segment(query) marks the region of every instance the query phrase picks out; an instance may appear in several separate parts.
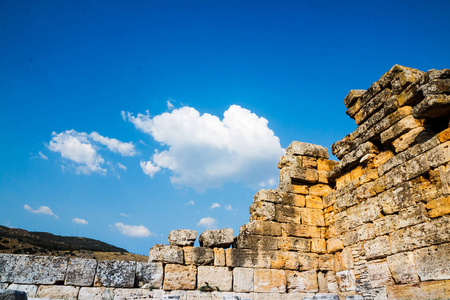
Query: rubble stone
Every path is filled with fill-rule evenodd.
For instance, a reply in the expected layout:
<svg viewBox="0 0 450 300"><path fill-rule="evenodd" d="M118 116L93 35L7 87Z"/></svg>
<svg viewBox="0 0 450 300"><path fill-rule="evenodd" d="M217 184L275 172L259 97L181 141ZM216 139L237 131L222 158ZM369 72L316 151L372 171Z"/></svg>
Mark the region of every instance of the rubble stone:
<svg viewBox="0 0 450 300"><path fill-rule="evenodd" d="M149 254L149 263L156 262L168 263L177 264L182 264L184 261L184 256L183 249L179 247L175 246L167 245L162 245L156 244L150 249Z"/></svg>
<svg viewBox="0 0 450 300"><path fill-rule="evenodd" d="M182 229L180 230L172 230L169 234L168 238L170 245L177 246L193 246L197 236L197 231L193 230L190 230Z"/></svg>
<svg viewBox="0 0 450 300"><path fill-rule="evenodd" d="M407 252L405 253L400 253L387 257L387 263L390 271L395 282L402 284L416 283L420 281L417 273L414 260L414 256L412 252Z"/></svg>
<svg viewBox="0 0 450 300"><path fill-rule="evenodd" d="M301 142L293 141L286 149L286 155L292 155L290 156L299 155L311 156L314 157L323 158L327 159L328 157L328 150L322 146L311 144Z"/></svg>

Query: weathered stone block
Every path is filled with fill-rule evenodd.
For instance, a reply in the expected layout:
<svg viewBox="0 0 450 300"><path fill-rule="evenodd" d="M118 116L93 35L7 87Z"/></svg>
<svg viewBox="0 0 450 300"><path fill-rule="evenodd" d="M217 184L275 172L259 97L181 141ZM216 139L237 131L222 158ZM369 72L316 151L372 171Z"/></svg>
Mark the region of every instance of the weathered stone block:
<svg viewBox="0 0 450 300"><path fill-rule="evenodd" d="M346 292L355 291L356 287L356 284L354 270L343 270L345 271L336 272L337 281L341 292Z"/></svg>
<svg viewBox="0 0 450 300"><path fill-rule="evenodd" d="M367 202L360 203L352 207L348 208L348 209L346 214L349 222L349 228L351 229L372 221L381 217L380 208L375 203Z"/></svg>
<svg viewBox="0 0 450 300"><path fill-rule="evenodd" d="M279 203L283 201L282 195L277 191L275 190L270 190L260 189L254 196L254 202L263 201L277 203Z"/></svg>
<svg viewBox="0 0 450 300"><path fill-rule="evenodd" d="M343 243L341 239L337 237L335 237L327 240L327 252L329 253L333 253L337 251L344 249L344 247Z"/></svg>
<svg viewBox="0 0 450 300"><path fill-rule="evenodd" d="M345 96L344 103L347 108L348 108L354 104L361 96L365 91L366 90L350 90L350 91L346 97Z"/></svg>
<svg viewBox="0 0 450 300"><path fill-rule="evenodd" d="M295 271L286 271L286 276L287 288L289 292L318 292L319 290L317 277L317 273L314 269L310 271L301 272Z"/></svg>
<svg viewBox="0 0 450 300"><path fill-rule="evenodd" d="M277 250L278 248L278 237L269 236L251 235L240 235L236 237L236 248L243 249L252 249L273 250Z"/></svg>
<svg viewBox="0 0 450 300"><path fill-rule="evenodd" d="M395 285L386 287L386 293L388 299L450 299L450 280L446 280L444 281L434 281L417 283L413 284L403 285Z"/></svg>
<svg viewBox="0 0 450 300"><path fill-rule="evenodd" d="M310 195L306 196L306 207L308 208L323 209L323 203L322 198L321 198L317 196L313 196Z"/></svg>
<svg viewBox="0 0 450 300"><path fill-rule="evenodd" d="M364 247L366 255L366 258L369 259L380 258L385 257L390 254L390 242L389 237L385 235L386 236L380 236L372 240L370 240L364 243Z"/></svg>
<svg viewBox="0 0 450 300"><path fill-rule="evenodd" d="M253 292L254 288L254 269L250 268L243 268L237 267L233 269L233 291L236 292Z"/></svg>
<svg viewBox="0 0 450 300"><path fill-rule="evenodd" d="M271 263L270 268L273 269L282 269L297 270L299 267L299 263L298 254L297 252L281 251L273 251L271 254Z"/></svg>
<svg viewBox="0 0 450 300"><path fill-rule="evenodd" d="M419 282L419 277L418 277L415 265L414 256L412 252L407 252L403 253L400 253L387 257L387 263L390 271L396 283L403 284L414 283Z"/></svg>
<svg viewBox="0 0 450 300"><path fill-rule="evenodd" d="M107 261L99 261L97 266L97 270L95 275L94 284L95 286L114 287L133 287L134 285L136 273L136 262L130 261L122 261L111 260Z"/></svg>
<svg viewBox="0 0 450 300"><path fill-rule="evenodd" d="M135 289L137 288L131 289L126 289L118 288L114 290L114 300L129 300L148 299L152 299L157 297L153 297L155 293L151 290L143 289Z"/></svg>
<svg viewBox="0 0 450 300"><path fill-rule="evenodd" d="M374 232L376 236L379 236L387 234L394 231L399 228L398 227L398 220L397 222L398 216L396 215L388 215L381 218L377 219L373 221L374 227Z"/></svg>
<svg viewBox="0 0 450 300"><path fill-rule="evenodd" d="M286 290L286 276L284 270L264 269L254 269L254 288L255 292L262 292L266 293L275 292L284 293Z"/></svg>
<svg viewBox="0 0 450 300"><path fill-rule="evenodd" d="M304 225L292 223L286 223L282 224L282 229L284 233L288 236L300 237L315 238L319 238L320 236L320 231L318 227L309 225Z"/></svg>
<svg viewBox="0 0 450 300"><path fill-rule="evenodd" d="M277 236L281 236L282 228L280 223L275 222L258 220L254 220L249 223L245 224L240 227L240 235L260 235Z"/></svg>
<svg viewBox="0 0 450 300"><path fill-rule="evenodd" d="M392 144L394 147L396 153L399 153L407 149L412 145L420 142L431 135L422 127L417 127L399 137L392 142Z"/></svg>
<svg viewBox="0 0 450 300"><path fill-rule="evenodd" d="M319 209L307 208L302 208L301 211L301 221L303 225L324 226L325 226L325 223L323 211Z"/></svg>
<svg viewBox="0 0 450 300"><path fill-rule="evenodd" d="M99 300L114 299L114 289L112 288L98 287L81 287L79 291L78 298L78 300Z"/></svg>
<svg viewBox="0 0 450 300"><path fill-rule="evenodd" d="M286 223L298 223L298 225L301 221L301 218L302 208L287 205L277 204L276 207L276 221Z"/></svg>
<svg viewBox="0 0 450 300"><path fill-rule="evenodd" d="M282 204L287 205L299 207L305 207L306 200L306 196L304 195L292 193L285 193L284 197L283 198Z"/></svg>
<svg viewBox="0 0 450 300"><path fill-rule="evenodd" d="M354 265L353 256L351 247L347 247L341 252L337 252L335 255L335 268L336 272L342 271L345 270L353 269Z"/></svg>
<svg viewBox="0 0 450 300"><path fill-rule="evenodd" d="M329 185L325 184L318 184L316 185L310 186L308 189L309 195L320 197L324 197L329 194L328 193L332 191L332 189ZM312 207L315 208L324 208L322 207ZM308 201L308 198L307 199Z"/></svg>
<svg viewBox="0 0 450 300"><path fill-rule="evenodd" d="M434 218L448 214L450 214L450 196L445 196L437 199L434 199L427 203L426 208L429 209L428 213L429 217Z"/></svg>
<svg viewBox="0 0 450 300"><path fill-rule="evenodd" d="M213 249L214 253L214 266L220 266L222 267L226 265L225 254L225 250L222 248L215 248Z"/></svg>
<svg viewBox="0 0 450 300"><path fill-rule="evenodd" d="M422 203L418 203L414 206L411 206L401 210L399 212L397 222L398 228L401 228L409 226L418 224L429 220L426 208L424 204Z"/></svg>
<svg viewBox="0 0 450 300"><path fill-rule="evenodd" d="M271 253L272 252L268 251L249 249L226 249L225 252L226 259L226 263L227 267L234 267L257 268L270 268L271 262Z"/></svg>
<svg viewBox="0 0 450 300"><path fill-rule="evenodd" d="M207 230L202 233L199 238L200 246L203 247L208 247L215 248L213 247L222 248L228 248L232 244L234 240L233 233L233 229L231 228L223 228L225 229L211 230Z"/></svg>
<svg viewBox="0 0 450 300"><path fill-rule="evenodd" d="M393 280L386 261L382 261L378 260L377 261L373 261L366 263L369 279L372 287L374 288L386 286L394 284Z"/></svg>
<svg viewBox="0 0 450 300"><path fill-rule="evenodd" d="M67 269L68 258L43 256L22 255L0 254L0 282L13 282L19 284L54 284L58 281L64 281L65 274Z"/></svg>
<svg viewBox="0 0 450 300"><path fill-rule="evenodd" d="M312 238L311 241L310 247L310 251L314 253L326 253L327 251L326 243L325 239L316 238Z"/></svg>
<svg viewBox="0 0 450 300"><path fill-rule="evenodd" d="M163 278L164 272L162 263L148 263L136 262L136 281L140 288L158 289L162 288Z"/></svg>
<svg viewBox="0 0 450 300"><path fill-rule="evenodd" d="M65 279L65 285L86 286L90 286L93 284L95 272L97 265L97 261L93 259L89 259L71 258L68 263L68 267Z"/></svg>
<svg viewBox="0 0 450 300"><path fill-rule="evenodd" d="M263 220L270 221L275 219L275 204L270 202L260 201L256 201L252 203L253 204L249 207L249 211L251 216L251 221L254 220Z"/></svg>
<svg viewBox="0 0 450 300"><path fill-rule="evenodd" d="M170 245L177 246L193 246L197 236L197 231L193 230L179 229L181 230L172 230L169 234L168 238Z"/></svg>
<svg viewBox="0 0 450 300"><path fill-rule="evenodd" d="M5 300L27 300L27 295L25 292L21 291L14 290L0 289L0 299Z"/></svg>
<svg viewBox="0 0 450 300"><path fill-rule="evenodd" d="M301 271L306 271L316 269L319 267L319 255L315 253L298 253L298 258L300 266L299 269Z"/></svg>
<svg viewBox="0 0 450 300"><path fill-rule="evenodd" d="M421 121L416 119L411 115L404 118L395 124L385 131L381 133L380 138L382 143L385 144L391 141L405 133L413 129L421 126L422 122Z"/></svg>
<svg viewBox="0 0 450 300"><path fill-rule="evenodd" d="M28 297L33 298L37 297L36 296L37 291L38 287L37 285L28 285L14 284L14 283L7 286L9 290L13 290L25 292L26 293ZM6 289L6 285L4 288Z"/></svg>
<svg viewBox="0 0 450 300"><path fill-rule="evenodd" d="M429 164L431 168L435 168L446 163L450 161L450 141L446 141L448 142L443 143L427 152L428 164Z"/></svg>
<svg viewBox="0 0 450 300"><path fill-rule="evenodd" d="M65 299L76 300L78 296L79 291L79 287L70 286L56 285L41 285L38 289L37 293L37 297L39 298L58 299Z"/></svg>
<svg viewBox="0 0 450 300"><path fill-rule="evenodd" d="M450 111L450 97L447 95L432 95L428 96L413 108L412 115L417 118L425 118L429 117L434 118L436 117L447 116Z"/></svg>
<svg viewBox="0 0 450 300"><path fill-rule="evenodd" d="M232 271L227 267L202 266L198 266L198 287L205 286L207 282L213 289L218 287L218 291L232 291Z"/></svg>
<svg viewBox="0 0 450 300"><path fill-rule="evenodd" d="M445 243L447 244L442 244L425 248L415 250L414 255L417 272L419 276L421 281L438 280L443 280L450 279L450 243Z"/></svg>
<svg viewBox="0 0 450 300"><path fill-rule="evenodd" d="M164 277L163 290L192 290L196 289L197 275L197 267L192 265L186 266L174 264L166 264L164 272Z"/></svg>
<svg viewBox="0 0 450 300"><path fill-rule="evenodd" d="M324 147L323 146L306 143L295 141L294 140L286 149L286 155L291 156L295 155L299 155L310 156L320 158L328 158L328 150Z"/></svg>
<svg viewBox="0 0 450 300"><path fill-rule="evenodd" d="M322 254L324 255L319 255L319 264L318 269L322 271L333 271L335 270L334 265L334 255L332 254Z"/></svg>
<svg viewBox="0 0 450 300"><path fill-rule="evenodd" d="M213 249L204 247L192 247L188 246L190 247L185 247L183 248L184 254L184 263L187 265L212 265L214 260L214 253Z"/></svg>
<svg viewBox="0 0 450 300"><path fill-rule="evenodd" d="M391 214L399 211L400 209L415 205L414 197L412 195L412 187L410 183L405 183L387 191L379 195L378 199L383 212L386 214ZM398 220L396 220L396 226L398 226Z"/></svg>
<svg viewBox="0 0 450 300"><path fill-rule="evenodd" d="M317 170L313 169L303 168L298 167L296 168L292 168L286 169L286 176L296 183L305 183L312 184L317 183L319 179L319 175ZM280 179L281 181L281 176L283 172L281 169L280 174Z"/></svg>
<svg viewBox="0 0 450 300"><path fill-rule="evenodd" d="M182 264L184 262L184 258L183 249L179 247L175 246L167 245L162 245L156 244L150 249L149 254L149 258L148 262L151 263L153 262L172 263Z"/></svg>
<svg viewBox="0 0 450 300"><path fill-rule="evenodd" d="M297 251L306 252L310 251L309 243L308 239L303 238L291 237L282 237L278 238L278 249L282 250L291 251Z"/></svg>

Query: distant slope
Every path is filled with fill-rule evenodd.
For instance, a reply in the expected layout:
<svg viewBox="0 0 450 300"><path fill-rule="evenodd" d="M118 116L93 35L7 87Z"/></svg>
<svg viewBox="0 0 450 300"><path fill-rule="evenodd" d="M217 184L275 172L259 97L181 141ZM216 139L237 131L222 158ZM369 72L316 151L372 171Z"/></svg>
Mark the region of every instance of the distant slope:
<svg viewBox="0 0 450 300"><path fill-rule="evenodd" d="M122 248L119 248L109 244L93 239L78 237L59 236L44 232L30 232L26 230L5 227L0 225L0 238L5 238L17 240L18 243L31 245L43 249L50 250L68 250L66 251L84 250L100 252L119 252L128 253L128 251ZM3 246L3 250L8 248L9 240L7 244L5 239L1 244L0 251Z"/></svg>

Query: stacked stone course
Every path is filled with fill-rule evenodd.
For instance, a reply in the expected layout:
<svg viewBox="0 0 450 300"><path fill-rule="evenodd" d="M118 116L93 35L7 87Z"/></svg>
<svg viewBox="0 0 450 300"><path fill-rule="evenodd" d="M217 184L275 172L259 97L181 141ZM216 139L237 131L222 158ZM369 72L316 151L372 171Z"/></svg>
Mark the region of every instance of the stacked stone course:
<svg viewBox="0 0 450 300"><path fill-rule="evenodd" d="M450 299L450 70L431 70L426 73L396 65L366 90L352 90L344 100L348 114L359 126L355 131L332 145L332 152L340 161L329 160L327 148L294 141L279 162L280 182L276 190L261 190L255 195L251 206L249 223L242 225L236 238L231 229L204 231L199 238L200 247L193 247L198 232L191 230L175 230L169 234L169 245L156 245L150 249L148 263L144 263L37 257L20 255L0 255L0 288L23 290L40 297L72 299L207 299L272 299L279 300L302 299Z"/></svg>

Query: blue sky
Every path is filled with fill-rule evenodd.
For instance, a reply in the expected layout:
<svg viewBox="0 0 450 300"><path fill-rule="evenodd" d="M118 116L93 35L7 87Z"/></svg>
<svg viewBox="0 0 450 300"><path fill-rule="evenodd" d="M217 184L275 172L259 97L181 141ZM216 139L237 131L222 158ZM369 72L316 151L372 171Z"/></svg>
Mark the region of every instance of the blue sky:
<svg viewBox="0 0 450 300"><path fill-rule="evenodd" d="M450 1L22 1L2 0L0 7L0 224L35 231L45 231L60 235L77 235L98 239L144 255L154 243L166 243L169 230L184 228L202 231L209 228L233 227L236 236L239 226L249 221L248 208L257 189L277 186L276 161L293 139L328 146L355 129L355 123L346 115L343 100L350 89L366 89L395 64L426 70L450 68Z"/></svg>

